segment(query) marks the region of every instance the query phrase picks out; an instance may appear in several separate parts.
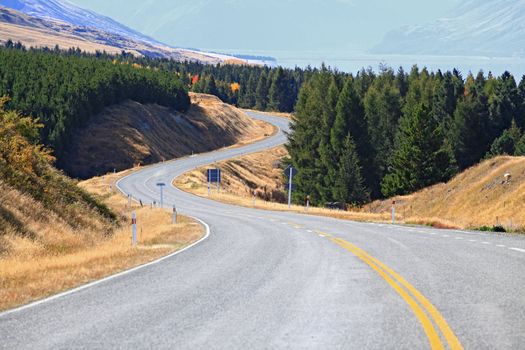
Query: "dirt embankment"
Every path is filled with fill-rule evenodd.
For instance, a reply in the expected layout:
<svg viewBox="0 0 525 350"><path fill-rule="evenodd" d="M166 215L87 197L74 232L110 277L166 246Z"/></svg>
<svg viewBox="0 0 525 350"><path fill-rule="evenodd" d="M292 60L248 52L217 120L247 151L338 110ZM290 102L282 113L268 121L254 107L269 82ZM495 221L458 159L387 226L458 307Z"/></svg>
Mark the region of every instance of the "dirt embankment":
<svg viewBox="0 0 525 350"><path fill-rule="evenodd" d="M104 112L92 118L89 125L76 134L66 156L61 159L60 165L69 175L79 178L87 178L111 172L114 168L118 171L130 168L139 164L145 165L196 153L209 151L231 145L248 143L272 134L274 130L272 126L249 118L245 113L232 106L225 104L216 97L202 94L191 94L192 106L188 112L183 114L158 105L145 105L132 101L127 101L121 104L107 108Z"/></svg>

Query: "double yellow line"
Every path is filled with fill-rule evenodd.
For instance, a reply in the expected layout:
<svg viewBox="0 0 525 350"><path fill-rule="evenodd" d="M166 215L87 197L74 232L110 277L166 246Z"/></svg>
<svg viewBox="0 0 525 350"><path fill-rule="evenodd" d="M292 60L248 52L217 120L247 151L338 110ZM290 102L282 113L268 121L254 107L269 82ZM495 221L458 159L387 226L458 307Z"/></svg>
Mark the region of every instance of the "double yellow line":
<svg viewBox="0 0 525 350"><path fill-rule="evenodd" d="M449 349L455 350L463 348L460 342L436 307L415 288L397 273L393 270L369 254L358 247L342 239L327 235L335 243L350 251L374 270L395 290L410 307L420 322L424 330L432 349L446 349L439 335L434 326L433 321L437 326L448 344Z"/></svg>

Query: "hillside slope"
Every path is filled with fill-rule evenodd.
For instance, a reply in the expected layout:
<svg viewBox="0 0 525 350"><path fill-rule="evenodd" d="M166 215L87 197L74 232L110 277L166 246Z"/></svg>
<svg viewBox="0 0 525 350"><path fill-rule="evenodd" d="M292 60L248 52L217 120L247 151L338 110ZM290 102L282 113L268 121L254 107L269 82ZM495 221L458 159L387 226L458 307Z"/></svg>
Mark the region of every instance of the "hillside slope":
<svg viewBox="0 0 525 350"><path fill-rule="evenodd" d="M436 185L410 195L396 198L396 207L399 218L407 222L420 223L433 223L437 225L466 228L500 225L512 230L519 229L525 227L525 157L513 157L503 156L488 160L461 173L447 183ZM378 213L391 211L391 200L373 202L362 210ZM504 174L511 174L510 180L506 181Z"/></svg>
<svg viewBox="0 0 525 350"><path fill-rule="evenodd" d="M385 54L424 54L447 55L467 55L472 56L479 55L500 57L505 56L525 55L524 43L525 24L525 2L513 0L470 0L460 2L456 8L451 11L450 15L427 24L414 26L406 26L387 33L381 43L371 51L374 53Z"/></svg>
<svg viewBox="0 0 525 350"><path fill-rule="evenodd" d="M80 8L62 1L19 0L0 0L0 43L9 40L20 42L28 47L48 47L52 48L58 44L63 50L75 46L87 52L105 51L112 54L119 53L124 50L137 56L160 57L174 59L180 61L194 61L211 64L227 62L238 63L248 63L248 61L229 56L171 47L139 33L108 18Z"/></svg>
<svg viewBox="0 0 525 350"><path fill-rule="evenodd" d="M224 103L214 96L198 94L191 94L192 106L188 112L183 114L159 105L145 105L129 100L123 103L107 108L101 113L91 119L89 124L76 133L65 157L61 159L60 167L73 177L85 178L110 172L114 169L121 170L130 168L137 164L144 165L211 150L239 143L248 142L270 134L274 131L271 126L254 121L238 109Z"/></svg>

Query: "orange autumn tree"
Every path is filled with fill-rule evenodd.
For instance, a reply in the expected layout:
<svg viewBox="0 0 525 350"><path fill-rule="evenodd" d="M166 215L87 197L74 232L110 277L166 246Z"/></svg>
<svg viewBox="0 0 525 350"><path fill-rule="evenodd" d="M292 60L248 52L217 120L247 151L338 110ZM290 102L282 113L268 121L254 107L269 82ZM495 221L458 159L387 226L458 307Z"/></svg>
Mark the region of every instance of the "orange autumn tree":
<svg viewBox="0 0 525 350"><path fill-rule="evenodd" d="M240 90L241 86L239 83L235 82L233 83L231 83L230 88L232 93L234 93Z"/></svg>

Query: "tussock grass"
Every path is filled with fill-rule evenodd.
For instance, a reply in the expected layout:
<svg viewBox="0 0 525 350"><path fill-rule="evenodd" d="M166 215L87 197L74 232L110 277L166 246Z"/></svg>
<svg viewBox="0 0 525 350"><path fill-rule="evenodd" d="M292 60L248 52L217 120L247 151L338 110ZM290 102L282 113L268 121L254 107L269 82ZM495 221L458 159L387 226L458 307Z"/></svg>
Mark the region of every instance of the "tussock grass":
<svg viewBox="0 0 525 350"><path fill-rule="evenodd" d="M15 229L8 230L0 238L0 286L0 311L45 297L155 259L182 248L201 238L204 232L201 226L189 218L180 216L177 225L171 224L171 214L163 209L139 208L135 202L132 208L127 208L127 199L115 191L114 182L126 173L121 173L93 179L84 182L79 185L89 192L99 196L119 217L119 225L112 228L111 232L95 223L88 229L80 230L73 228L55 214L46 209L30 197L5 187L0 182L0 191L3 197L2 203L13 203L5 209L11 211L32 234L22 235ZM131 227L129 221L132 210L138 214L138 244L136 248L131 247Z"/></svg>

